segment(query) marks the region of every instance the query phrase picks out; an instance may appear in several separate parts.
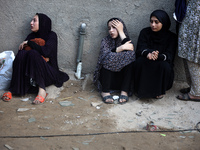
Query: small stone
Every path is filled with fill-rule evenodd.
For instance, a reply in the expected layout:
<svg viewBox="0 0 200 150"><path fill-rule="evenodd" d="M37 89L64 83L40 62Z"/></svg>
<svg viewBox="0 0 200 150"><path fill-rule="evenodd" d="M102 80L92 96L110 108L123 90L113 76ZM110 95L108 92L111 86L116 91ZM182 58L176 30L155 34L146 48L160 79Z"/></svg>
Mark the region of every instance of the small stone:
<svg viewBox="0 0 200 150"><path fill-rule="evenodd" d="M25 101L24 102L29 100L29 98L23 98L25 99L21 99L21 101Z"/></svg>
<svg viewBox="0 0 200 150"><path fill-rule="evenodd" d="M96 109L100 109L100 106L96 106Z"/></svg>
<svg viewBox="0 0 200 150"><path fill-rule="evenodd" d="M101 105L103 103L101 102L91 102L91 106L96 107Z"/></svg>
<svg viewBox="0 0 200 150"><path fill-rule="evenodd" d="M143 111L138 111L140 112L136 113L137 116L141 116L142 112Z"/></svg>
<svg viewBox="0 0 200 150"><path fill-rule="evenodd" d="M37 120L33 117L31 118L29 118L28 121L29 123L34 122Z"/></svg>
<svg viewBox="0 0 200 150"><path fill-rule="evenodd" d="M40 138L43 140L47 140L48 139L41 136Z"/></svg>

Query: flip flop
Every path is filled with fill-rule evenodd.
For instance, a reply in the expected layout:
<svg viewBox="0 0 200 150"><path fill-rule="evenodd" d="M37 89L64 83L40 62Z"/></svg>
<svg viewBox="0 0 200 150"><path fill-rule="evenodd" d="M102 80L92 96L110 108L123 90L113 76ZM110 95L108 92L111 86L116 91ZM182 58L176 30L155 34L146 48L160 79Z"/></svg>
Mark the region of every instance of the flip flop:
<svg viewBox="0 0 200 150"><path fill-rule="evenodd" d="M113 104L114 103L114 100L112 96L111 95L107 95L109 96L102 97L103 102L107 104ZM113 101L112 102L110 101L105 101L108 99L112 99Z"/></svg>
<svg viewBox="0 0 200 150"><path fill-rule="evenodd" d="M37 95L37 96L34 101L39 101L41 103L33 103L32 101L32 104L39 104L44 102L48 94L46 92L46 95L44 99L42 96Z"/></svg>
<svg viewBox="0 0 200 150"><path fill-rule="evenodd" d="M185 101L189 101L200 102L200 99L191 99L188 93L180 95L179 96L178 94L177 99Z"/></svg>
<svg viewBox="0 0 200 150"><path fill-rule="evenodd" d="M3 94L2 99L3 101L8 102L12 99L12 93L11 92L7 92ZM5 100L5 98L6 98L6 99Z"/></svg>
<svg viewBox="0 0 200 150"><path fill-rule="evenodd" d="M123 104L127 103L129 99L128 100L128 96L122 95L121 94L118 100L118 101L119 104ZM121 102L120 102L120 99L125 99L127 101Z"/></svg>

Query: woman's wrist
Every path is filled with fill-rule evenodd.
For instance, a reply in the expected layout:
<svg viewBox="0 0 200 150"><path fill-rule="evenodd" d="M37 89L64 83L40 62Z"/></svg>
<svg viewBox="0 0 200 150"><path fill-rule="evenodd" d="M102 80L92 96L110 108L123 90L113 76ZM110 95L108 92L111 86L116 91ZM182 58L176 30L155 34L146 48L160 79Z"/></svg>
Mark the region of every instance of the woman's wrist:
<svg viewBox="0 0 200 150"><path fill-rule="evenodd" d="M126 37L125 33L122 31L123 32L119 32L119 33L121 40L125 39Z"/></svg>
<svg viewBox="0 0 200 150"><path fill-rule="evenodd" d="M119 52L123 51L123 45L122 45L118 47L117 46L116 52Z"/></svg>

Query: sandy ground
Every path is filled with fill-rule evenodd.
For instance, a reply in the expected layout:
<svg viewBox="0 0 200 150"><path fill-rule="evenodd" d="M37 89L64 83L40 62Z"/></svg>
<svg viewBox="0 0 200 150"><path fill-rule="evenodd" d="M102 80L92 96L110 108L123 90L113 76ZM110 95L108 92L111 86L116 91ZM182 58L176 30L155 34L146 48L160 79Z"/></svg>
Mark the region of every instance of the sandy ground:
<svg viewBox="0 0 200 150"><path fill-rule="evenodd" d="M95 89L91 82L91 76L87 75L85 80L80 81L76 80L72 77L70 81L66 82L62 88L51 87L47 90L49 94L45 102L40 105L32 105L31 101L35 98L35 94L29 94L23 97L14 96L11 102L6 102L0 101L0 150L14 149L17 150L86 150L141 150L151 149L158 150L162 149L171 150L200 150L200 134L196 129L196 125L200 120L200 103L196 102L184 102L176 99L176 95L179 94L178 90L183 87L187 87L186 83L175 82L173 88L167 92L164 98L159 100L151 99L139 99L134 96L130 97L129 102L123 105L115 104L110 105L102 103L99 93ZM151 120L158 127L157 131L150 132L146 130L146 126ZM5 91L0 91L1 95Z"/></svg>

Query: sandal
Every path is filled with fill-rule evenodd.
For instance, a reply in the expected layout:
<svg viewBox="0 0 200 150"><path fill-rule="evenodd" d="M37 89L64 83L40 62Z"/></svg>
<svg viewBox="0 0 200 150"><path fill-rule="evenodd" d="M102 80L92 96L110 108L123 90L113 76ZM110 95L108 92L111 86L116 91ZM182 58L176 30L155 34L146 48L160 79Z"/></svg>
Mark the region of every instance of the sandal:
<svg viewBox="0 0 200 150"><path fill-rule="evenodd" d="M190 91L190 87L181 89L180 88L180 92L184 94L191 92Z"/></svg>
<svg viewBox="0 0 200 150"><path fill-rule="evenodd" d="M113 104L114 103L114 100L112 96L111 95L107 95L109 96L102 97L103 102L109 104ZM109 99L112 99L113 101L105 101Z"/></svg>
<svg viewBox="0 0 200 150"><path fill-rule="evenodd" d="M127 103L129 99L128 100L128 96L122 95L121 94L118 100L118 102L119 104L123 104ZM120 102L121 99L125 99L127 101L121 102Z"/></svg>
<svg viewBox="0 0 200 150"><path fill-rule="evenodd" d="M185 94L179 95L178 94L177 99L185 101L189 101L200 102L200 99L194 99L190 98L189 94L187 93Z"/></svg>
<svg viewBox="0 0 200 150"><path fill-rule="evenodd" d="M45 100L48 94L47 93L44 99L42 96L37 95L37 96L33 102L31 103L34 104L40 104L38 103L34 103L34 101L40 101L38 102L43 103Z"/></svg>
<svg viewBox="0 0 200 150"><path fill-rule="evenodd" d="M8 102L12 99L12 93L11 92L7 92L3 94L2 99L3 101Z"/></svg>

